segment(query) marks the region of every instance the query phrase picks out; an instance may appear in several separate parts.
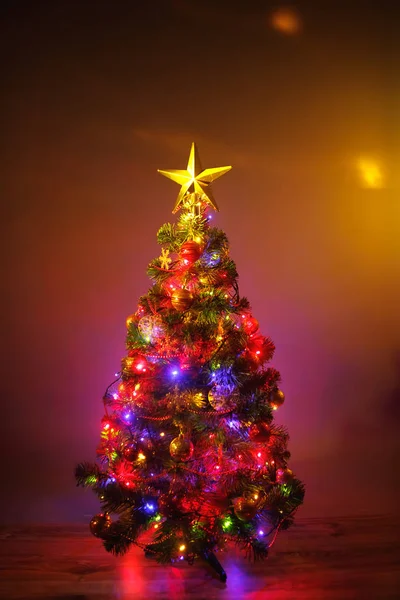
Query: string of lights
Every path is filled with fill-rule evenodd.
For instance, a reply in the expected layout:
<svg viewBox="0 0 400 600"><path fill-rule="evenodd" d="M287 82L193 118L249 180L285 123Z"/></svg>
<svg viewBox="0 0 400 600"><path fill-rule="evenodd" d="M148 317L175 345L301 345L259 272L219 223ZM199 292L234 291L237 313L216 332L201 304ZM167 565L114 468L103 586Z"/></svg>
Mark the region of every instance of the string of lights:
<svg viewBox="0 0 400 600"><path fill-rule="evenodd" d="M278 371L268 366L274 352L273 341L260 333L259 323L252 314L248 299L239 296L236 267L229 254L229 243L223 231L211 226L207 210L218 209L209 184L231 167L202 170L194 144L186 171L164 171L160 173L182 185L173 211L182 210L177 224L164 223L157 235L162 254L149 263L148 271L154 285L139 299L137 310L127 318L126 356L122 360L122 368L104 395L105 416L102 421L101 440L97 450L100 465L83 463L75 470L78 484L91 487L100 497L102 511L91 520L93 534L103 539L107 550L121 555L133 543L163 561L187 559L191 564L196 556L206 557L223 578L227 576L212 553L229 541L240 543L256 557L265 557L283 524L290 525L293 512L303 500L304 487L288 467L287 431L274 425L273 413L285 402Z"/></svg>

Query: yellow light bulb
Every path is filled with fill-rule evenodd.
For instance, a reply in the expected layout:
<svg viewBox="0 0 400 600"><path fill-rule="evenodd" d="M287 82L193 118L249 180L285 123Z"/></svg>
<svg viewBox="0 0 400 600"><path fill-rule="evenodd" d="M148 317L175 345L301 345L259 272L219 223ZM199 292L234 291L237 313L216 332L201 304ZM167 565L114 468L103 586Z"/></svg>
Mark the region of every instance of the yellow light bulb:
<svg viewBox="0 0 400 600"><path fill-rule="evenodd" d="M179 548L179 549L182 553L186 548L186 547L183 543Z"/></svg>
<svg viewBox="0 0 400 600"><path fill-rule="evenodd" d="M142 453L140 452L138 455L138 460L142 461L146 459L146 456Z"/></svg>

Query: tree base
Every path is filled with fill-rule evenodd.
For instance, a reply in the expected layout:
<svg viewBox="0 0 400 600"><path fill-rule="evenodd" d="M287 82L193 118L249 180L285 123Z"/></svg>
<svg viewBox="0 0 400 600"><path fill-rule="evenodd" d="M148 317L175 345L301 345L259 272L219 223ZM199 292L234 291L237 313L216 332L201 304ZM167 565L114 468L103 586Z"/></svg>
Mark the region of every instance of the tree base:
<svg viewBox="0 0 400 600"><path fill-rule="evenodd" d="M201 554L207 562L219 576L219 577L222 582L226 582L227 578L227 574L218 560L214 553L208 550L204 550ZM146 547L144 550L144 554L146 558L155 558L155 554ZM188 564L194 564L193 563Z"/></svg>
<svg viewBox="0 0 400 600"><path fill-rule="evenodd" d="M220 578L221 582L226 582L227 578L227 575L225 571L213 552L207 550L203 552L203 556L210 566L216 571Z"/></svg>

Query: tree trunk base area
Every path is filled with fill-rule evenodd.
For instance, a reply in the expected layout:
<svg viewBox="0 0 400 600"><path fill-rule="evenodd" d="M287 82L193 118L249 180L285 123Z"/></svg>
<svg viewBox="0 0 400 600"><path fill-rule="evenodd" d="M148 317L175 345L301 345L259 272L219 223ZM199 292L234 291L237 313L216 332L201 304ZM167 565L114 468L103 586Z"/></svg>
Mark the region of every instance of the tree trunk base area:
<svg viewBox="0 0 400 600"><path fill-rule="evenodd" d="M239 549L229 548L223 552L211 553L189 565L183 561L167 565L160 565L154 560L149 560L140 549L134 548L122 557L116 557L105 552L100 540L93 537L86 526L26 526L4 527L0 528L0 598L6 600L167 600L216 600L220 599L239 600L383 600L400 598L400 517L369 516L364 517L321 519L298 519L290 530L281 532L267 559L255 563L248 560Z"/></svg>

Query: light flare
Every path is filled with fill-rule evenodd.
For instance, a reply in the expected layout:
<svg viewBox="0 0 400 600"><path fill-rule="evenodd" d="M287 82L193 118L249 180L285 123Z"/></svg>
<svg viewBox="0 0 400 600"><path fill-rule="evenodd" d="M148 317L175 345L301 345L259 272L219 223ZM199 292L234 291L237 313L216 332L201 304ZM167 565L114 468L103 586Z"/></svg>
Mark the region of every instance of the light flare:
<svg viewBox="0 0 400 600"><path fill-rule="evenodd" d="M384 175L383 168L381 163L378 159L367 157L360 157L357 162L357 167L359 174L362 186L366 188L373 189L379 189L383 187L384 181Z"/></svg>

